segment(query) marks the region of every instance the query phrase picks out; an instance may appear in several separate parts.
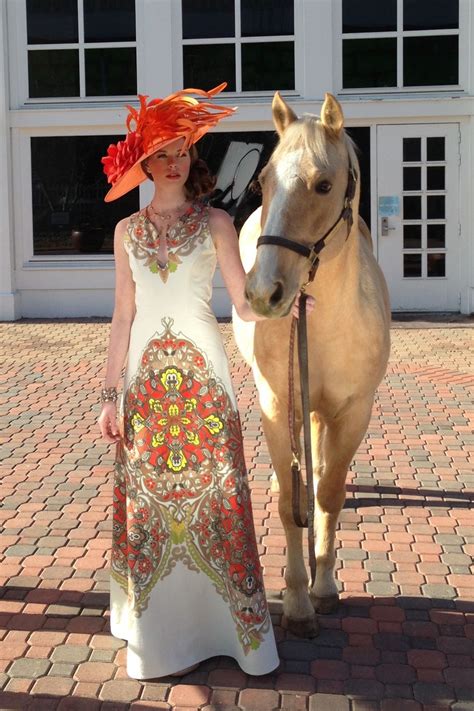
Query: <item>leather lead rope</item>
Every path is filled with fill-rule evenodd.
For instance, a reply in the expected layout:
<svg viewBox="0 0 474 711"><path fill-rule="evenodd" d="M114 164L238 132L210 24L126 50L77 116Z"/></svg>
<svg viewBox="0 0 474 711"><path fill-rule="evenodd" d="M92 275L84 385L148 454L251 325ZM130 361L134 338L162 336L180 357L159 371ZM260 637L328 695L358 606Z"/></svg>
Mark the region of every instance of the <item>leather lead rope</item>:
<svg viewBox="0 0 474 711"><path fill-rule="evenodd" d="M303 425L305 460L307 483L308 552L311 575L311 588L314 584L316 575L315 541L314 526L315 508L314 485L312 457L310 412L309 387L308 349L307 338L306 309L307 295L302 292L300 297L298 327L298 343L299 357L300 379L303 414Z"/></svg>
<svg viewBox="0 0 474 711"><path fill-rule="evenodd" d="M297 527L308 527L308 556L311 575L311 587L315 584L316 569L314 521L315 511L315 503L311 438L310 406L309 395L309 375L306 314L306 306L307 296L302 289L300 295L298 320L294 317L292 321L290 335L289 380L289 429L293 457L291 466L292 478L292 511ZM306 478L307 500L307 516L303 521L300 511L300 484L302 479L300 460L295 437L294 398L294 338L296 328L298 339L298 355L303 418L303 434Z"/></svg>

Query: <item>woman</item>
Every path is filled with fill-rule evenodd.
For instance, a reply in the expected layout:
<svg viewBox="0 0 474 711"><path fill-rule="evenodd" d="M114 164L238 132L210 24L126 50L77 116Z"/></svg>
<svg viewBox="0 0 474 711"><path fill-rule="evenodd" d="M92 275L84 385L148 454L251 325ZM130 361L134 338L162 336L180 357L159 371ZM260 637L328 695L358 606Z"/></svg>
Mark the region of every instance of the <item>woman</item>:
<svg viewBox="0 0 474 711"><path fill-rule="evenodd" d="M265 674L276 668L279 663L258 557L237 406L230 379L228 363L216 319L210 308L212 280L217 260L228 291L241 319L258 320L244 299L245 274L239 256L237 236L230 217L222 210L209 208L199 199L214 186L205 164L198 160L194 142L232 110L190 98L189 92L210 98L223 89L225 84L207 93L189 89L147 104L142 96L140 111L130 110L126 140L110 148L103 161L112 187L105 200L116 199L149 177L154 183L154 195L148 207L118 223L115 233L116 291L99 425L104 440L116 443L113 538L111 569L111 631L114 636L128 640L127 673L137 679L187 673L202 661L216 655L231 655L248 674ZM127 352L128 356L117 425L117 385Z"/></svg>

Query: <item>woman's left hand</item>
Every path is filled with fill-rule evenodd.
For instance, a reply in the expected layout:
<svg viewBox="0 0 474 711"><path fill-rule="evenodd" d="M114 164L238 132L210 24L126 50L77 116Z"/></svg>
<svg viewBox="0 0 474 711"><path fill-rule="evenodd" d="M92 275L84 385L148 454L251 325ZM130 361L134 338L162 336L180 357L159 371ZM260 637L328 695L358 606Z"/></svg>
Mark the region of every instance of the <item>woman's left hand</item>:
<svg viewBox="0 0 474 711"><path fill-rule="evenodd" d="M315 300L313 296L307 295L306 306L306 315L308 316L313 310L315 306ZM301 293L302 292L298 292L298 294L293 305L292 310L292 316L298 319L299 313L299 304Z"/></svg>

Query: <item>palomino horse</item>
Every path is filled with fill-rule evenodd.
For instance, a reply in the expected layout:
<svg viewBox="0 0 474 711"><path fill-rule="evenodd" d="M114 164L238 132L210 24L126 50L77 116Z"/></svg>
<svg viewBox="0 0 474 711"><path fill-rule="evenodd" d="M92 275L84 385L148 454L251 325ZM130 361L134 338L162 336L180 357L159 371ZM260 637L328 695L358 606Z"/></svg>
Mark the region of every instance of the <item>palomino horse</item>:
<svg viewBox="0 0 474 711"><path fill-rule="evenodd" d="M376 389L385 373L390 347L390 310L386 282L373 254L370 234L358 212L360 188L358 160L352 143L343 128L343 113L335 97L326 94L320 117L308 116L299 119L277 92L273 101L273 119L281 140L259 178L263 195L263 206L249 217L240 235L240 251L247 274L246 296L254 311L268 318L255 323L243 322L234 314L234 332L240 352L252 366L259 396L264 432L279 485L279 511L287 539L286 593L283 601L284 625L300 636L317 635L316 612L331 612L338 604L338 590L334 577L335 555L334 544L338 517L345 500L345 484L348 468L368 428ZM310 590L303 555L302 529L297 527L292 514L290 465L292 458L288 428L288 362L291 307L302 285L308 281L309 259L279 244L257 244L258 235L279 236L303 245L312 246L328 231L315 278L305 290L315 298L316 306L308 317L309 391L315 491L316 579ZM352 203L353 224L341 215L348 195L351 170L356 182ZM296 385L295 435L299 443L302 419L300 388ZM300 508L305 511L306 493L301 488Z"/></svg>

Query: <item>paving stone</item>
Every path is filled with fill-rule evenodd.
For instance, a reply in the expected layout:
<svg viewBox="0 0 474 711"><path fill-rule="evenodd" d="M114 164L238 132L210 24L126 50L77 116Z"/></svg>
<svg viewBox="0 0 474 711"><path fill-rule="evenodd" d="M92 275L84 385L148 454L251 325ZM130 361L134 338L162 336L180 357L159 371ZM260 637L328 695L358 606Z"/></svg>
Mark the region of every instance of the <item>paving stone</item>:
<svg viewBox="0 0 474 711"><path fill-rule="evenodd" d="M15 556L24 557L29 555L33 555L37 549L37 546L31 545L26 545L18 544L9 547L5 550L4 555L8 557L9 556Z"/></svg>
<svg viewBox="0 0 474 711"><path fill-rule="evenodd" d="M113 649L96 649L92 651L90 656L89 661L94 662L112 662L116 655L116 651Z"/></svg>
<svg viewBox="0 0 474 711"><path fill-rule="evenodd" d="M101 703L98 699L82 698L74 696L75 697L66 697L61 699L57 707L57 711L99 711Z"/></svg>
<svg viewBox="0 0 474 711"><path fill-rule="evenodd" d="M208 686L178 684L172 688L168 700L171 705L180 706L190 706L194 708L204 705L210 700L211 690Z"/></svg>
<svg viewBox="0 0 474 711"><path fill-rule="evenodd" d="M349 699L342 695L319 693L309 696L309 711L350 711L350 704Z"/></svg>
<svg viewBox="0 0 474 711"><path fill-rule="evenodd" d="M68 662L76 664L79 664L86 661L89 657L91 652L89 646L83 645L65 644L56 647L51 655L51 659L56 662Z"/></svg>
<svg viewBox="0 0 474 711"><path fill-rule="evenodd" d="M281 704L280 708L284 711L307 711L308 707L308 697L294 693L290 693L288 694L282 694L280 698L280 702Z"/></svg>
<svg viewBox="0 0 474 711"><path fill-rule="evenodd" d="M271 711L279 707L279 696L278 692L273 690L248 688L240 692L238 703L243 711Z"/></svg>
<svg viewBox="0 0 474 711"><path fill-rule="evenodd" d="M164 701L168 694L170 686L167 684L163 684L156 682L150 682L144 681L144 687L141 696L141 700L150 701Z"/></svg>
<svg viewBox="0 0 474 711"><path fill-rule="evenodd" d="M304 640L299 640L295 641L291 640L287 640L279 644L279 656L283 659L285 659L312 661L316 655L316 646L312 642L308 642ZM317 637L318 641L321 641L320 636Z"/></svg>
<svg viewBox="0 0 474 711"><path fill-rule="evenodd" d="M25 658L15 660L8 670L9 676L15 678L19 677L32 679L33 678L37 678L46 674L51 666L51 662L46 659Z"/></svg>
<svg viewBox="0 0 474 711"><path fill-rule="evenodd" d="M454 692L451 688L444 684L416 682L413 689L415 699L426 705L431 704L435 706L438 705L443 705L447 706L456 700Z"/></svg>
<svg viewBox="0 0 474 711"><path fill-rule="evenodd" d="M399 587L397 584L389 582L382 582L370 581L366 586L367 592L377 596L393 596L399 594Z"/></svg>
<svg viewBox="0 0 474 711"><path fill-rule="evenodd" d="M416 701L411 699L397 698L393 698L391 699L383 699L381 702L381 711L422 711L421 705Z"/></svg>
<svg viewBox="0 0 474 711"><path fill-rule="evenodd" d="M344 682L345 693L352 698L359 698L371 700L377 700L383 698L384 694L384 688L383 684L375 680L357 679L349 679Z"/></svg>
<svg viewBox="0 0 474 711"><path fill-rule="evenodd" d="M62 605L58 604L49 605L45 613L46 615L68 617L74 617L81 613L81 609L79 606L75 607L75 606Z"/></svg>
<svg viewBox="0 0 474 711"><path fill-rule="evenodd" d="M433 598L446 598L450 599L456 597L456 590L451 586L447 584L426 584L422 586L423 594L428 597Z"/></svg>
<svg viewBox="0 0 474 711"><path fill-rule="evenodd" d="M32 689L32 693L37 694L45 694L57 696L65 696L70 693L75 683L72 679L63 677L57 677L49 675L37 680Z"/></svg>
<svg viewBox="0 0 474 711"><path fill-rule="evenodd" d="M292 674L283 672L285 673L279 673L275 682L275 689L280 692L292 691L304 693L313 693L316 689L316 683L312 676L300 674Z"/></svg>
<svg viewBox="0 0 474 711"><path fill-rule="evenodd" d="M107 681L102 685L100 692L100 700L117 702L121 704L125 704L137 699L138 699L141 690L141 686L139 682L134 680L115 680ZM101 710L106 707L102 704Z"/></svg>

